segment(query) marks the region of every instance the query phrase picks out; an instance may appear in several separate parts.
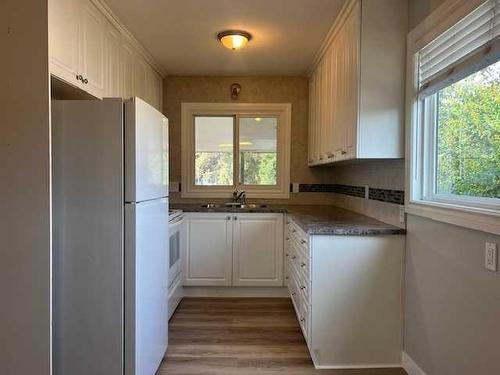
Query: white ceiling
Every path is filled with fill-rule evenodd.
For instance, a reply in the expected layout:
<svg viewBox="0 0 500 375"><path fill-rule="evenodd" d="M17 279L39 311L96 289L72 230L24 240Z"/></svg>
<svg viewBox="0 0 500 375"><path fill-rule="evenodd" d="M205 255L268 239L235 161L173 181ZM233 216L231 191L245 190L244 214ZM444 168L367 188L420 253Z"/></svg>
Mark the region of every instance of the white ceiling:
<svg viewBox="0 0 500 375"><path fill-rule="evenodd" d="M170 75L305 75L313 59L342 5L345 0L105 0L111 9ZM242 51L231 51L223 47L216 38L216 33L226 29L242 29L251 33L254 37Z"/></svg>

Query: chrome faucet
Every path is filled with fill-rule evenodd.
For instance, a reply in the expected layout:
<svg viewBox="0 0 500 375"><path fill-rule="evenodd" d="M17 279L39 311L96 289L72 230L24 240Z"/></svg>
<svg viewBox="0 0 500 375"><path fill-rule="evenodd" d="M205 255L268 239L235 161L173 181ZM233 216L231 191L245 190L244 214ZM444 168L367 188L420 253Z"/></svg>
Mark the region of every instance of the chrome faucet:
<svg viewBox="0 0 500 375"><path fill-rule="evenodd" d="M246 203L246 193L243 189L242 191L235 190L233 193L233 202L235 203L239 203L243 205L247 204Z"/></svg>

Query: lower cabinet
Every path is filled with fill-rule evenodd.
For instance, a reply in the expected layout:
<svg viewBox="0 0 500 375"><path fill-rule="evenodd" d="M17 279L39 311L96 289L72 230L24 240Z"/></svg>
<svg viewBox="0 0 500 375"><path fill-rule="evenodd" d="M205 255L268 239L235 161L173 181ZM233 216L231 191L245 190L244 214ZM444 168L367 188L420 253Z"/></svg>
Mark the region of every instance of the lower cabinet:
<svg viewBox="0 0 500 375"><path fill-rule="evenodd" d="M185 281L184 285L189 286L283 286L283 214L269 213L189 213L186 217L187 242L184 266Z"/></svg>
<svg viewBox="0 0 500 375"><path fill-rule="evenodd" d="M187 234L186 255L184 264L185 286L230 286L232 283L232 215L224 213L197 213L195 214L187 214L186 219L186 230Z"/></svg>
<svg viewBox="0 0 500 375"><path fill-rule="evenodd" d="M308 235L288 216L286 238L287 242L285 255L286 259L287 285L296 313L300 325L316 368L399 367L402 347L402 275L404 252L404 237L400 235L355 236L341 235Z"/></svg>
<svg viewBox="0 0 500 375"><path fill-rule="evenodd" d="M233 220L233 286L283 286L283 214L251 213L242 214L234 215Z"/></svg>

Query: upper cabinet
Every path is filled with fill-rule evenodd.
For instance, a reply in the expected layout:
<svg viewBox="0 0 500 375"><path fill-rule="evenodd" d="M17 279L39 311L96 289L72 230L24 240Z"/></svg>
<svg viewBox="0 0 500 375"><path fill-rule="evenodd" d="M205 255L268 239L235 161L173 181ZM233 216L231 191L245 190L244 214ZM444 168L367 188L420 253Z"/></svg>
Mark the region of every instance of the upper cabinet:
<svg viewBox="0 0 500 375"><path fill-rule="evenodd" d="M309 79L309 165L313 166L333 163L339 161L357 159L400 158L404 156L403 140L404 106L405 48L407 2L404 0L380 0L376 2L368 0L350 0L343 7L320 51Z"/></svg>
<svg viewBox="0 0 500 375"><path fill-rule="evenodd" d="M161 101L162 77L146 59L141 52L141 47L134 45L135 41L122 26L116 24L116 17L110 14L109 10L98 0L49 0L49 35L50 69L51 74L68 83L85 91L98 98L107 97L119 97L128 98L132 96L138 96L158 109L161 109Z"/></svg>

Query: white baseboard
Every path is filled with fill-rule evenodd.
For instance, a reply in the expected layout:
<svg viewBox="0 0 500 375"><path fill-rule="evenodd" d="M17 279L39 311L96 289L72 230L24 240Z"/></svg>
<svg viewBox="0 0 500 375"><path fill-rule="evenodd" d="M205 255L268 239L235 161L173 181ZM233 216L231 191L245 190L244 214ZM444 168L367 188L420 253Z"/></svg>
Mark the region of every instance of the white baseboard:
<svg viewBox="0 0 500 375"><path fill-rule="evenodd" d="M403 351L402 354L402 366L404 370L409 374L407 375L426 375L426 374L416 363L407 353Z"/></svg>
<svg viewBox="0 0 500 375"><path fill-rule="evenodd" d="M235 298L239 297L246 298L289 298L287 287L216 287L218 286L210 287L206 287L184 286L184 297L220 297Z"/></svg>
<svg viewBox="0 0 500 375"><path fill-rule="evenodd" d="M398 363L399 364L366 364L358 365L354 364L348 365L334 365L330 366L326 365L314 365L315 369L319 370L332 369L368 369L389 368L400 368L403 366L402 365Z"/></svg>

